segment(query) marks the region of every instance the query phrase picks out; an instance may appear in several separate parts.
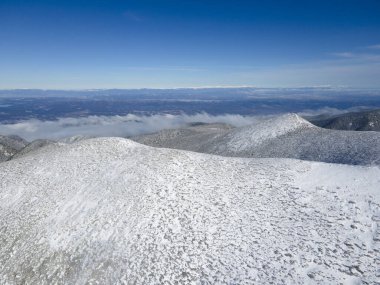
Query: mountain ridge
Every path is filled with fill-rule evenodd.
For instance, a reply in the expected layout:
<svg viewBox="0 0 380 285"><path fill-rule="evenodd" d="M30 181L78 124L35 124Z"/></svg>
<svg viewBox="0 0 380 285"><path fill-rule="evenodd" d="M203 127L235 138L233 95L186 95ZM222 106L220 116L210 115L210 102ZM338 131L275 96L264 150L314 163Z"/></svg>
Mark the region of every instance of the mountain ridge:
<svg viewBox="0 0 380 285"><path fill-rule="evenodd" d="M370 132L328 130L315 126L306 120L295 114L287 114L281 116L264 118L249 126L224 130L217 135L207 137L191 130L195 128L188 128L177 130L166 130L154 134L130 138L136 141L150 146L174 148L226 156L247 157L276 157L291 158L323 162L359 165L380 165L380 133Z"/></svg>
<svg viewBox="0 0 380 285"><path fill-rule="evenodd" d="M356 112L352 112L334 116L320 116L310 118L311 122L321 127L329 129L342 130L367 131L380 131L380 109L376 110L371 110Z"/></svg>

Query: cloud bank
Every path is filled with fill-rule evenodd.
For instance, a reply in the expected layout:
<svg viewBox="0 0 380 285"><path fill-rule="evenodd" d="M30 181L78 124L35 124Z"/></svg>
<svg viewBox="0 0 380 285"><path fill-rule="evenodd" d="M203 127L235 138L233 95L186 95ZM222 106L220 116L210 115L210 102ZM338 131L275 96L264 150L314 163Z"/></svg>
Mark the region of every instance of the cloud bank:
<svg viewBox="0 0 380 285"><path fill-rule="evenodd" d="M374 109L368 106L357 106L355 107L344 109L340 109L328 107L325 107L317 109L312 110L312 109L302 111L297 113L298 115L306 117L311 117L320 115L333 116L339 115L352 112L368 111Z"/></svg>
<svg viewBox="0 0 380 285"><path fill-rule="evenodd" d="M34 119L19 122L11 124L0 124L0 134L5 135L17 135L29 141L37 139L48 139L57 140L74 136L103 137L107 136L126 137L152 133L165 129L181 128L193 123L225 123L237 127L253 124L265 117L276 116L274 115L265 115L247 116L231 114L216 115L212 115L205 113L201 113L193 115L181 114L177 115L165 114L161 114L146 116L131 114L124 116L93 116L73 118L61 118L51 121L45 121ZM307 117L322 115L337 115L349 112L368 110L372 108L362 106L346 109L339 109L326 107L315 110L305 110L297 114Z"/></svg>
<svg viewBox="0 0 380 285"><path fill-rule="evenodd" d="M43 121L34 119L12 124L0 124L0 134L7 135L18 135L29 141L42 138L55 140L80 135L93 137L106 136L113 136L126 137L156 132L163 129L178 128L188 125L190 123L200 122L205 123L224 123L239 127L253 123L259 118L237 115L221 115L215 116L204 113L193 115L172 115L166 114L147 116L140 116L131 114L124 116L94 116L74 118L62 118L52 121Z"/></svg>

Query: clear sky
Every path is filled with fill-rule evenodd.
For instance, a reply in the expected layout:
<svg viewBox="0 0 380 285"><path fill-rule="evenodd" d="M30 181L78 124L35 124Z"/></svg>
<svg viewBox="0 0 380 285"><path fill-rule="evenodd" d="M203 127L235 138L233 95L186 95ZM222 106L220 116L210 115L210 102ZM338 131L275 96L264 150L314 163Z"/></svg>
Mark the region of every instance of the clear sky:
<svg viewBox="0 0 380 285"><path fill-rule="evenodd" d="M79 89L86 88L155 88L223 86L295 87L325 85L380 88L380 0L353 0L252 1L196 0L156 1L140 0L135 1L99 0L46 0L0 0L0 89L23 88Z"/></svg>

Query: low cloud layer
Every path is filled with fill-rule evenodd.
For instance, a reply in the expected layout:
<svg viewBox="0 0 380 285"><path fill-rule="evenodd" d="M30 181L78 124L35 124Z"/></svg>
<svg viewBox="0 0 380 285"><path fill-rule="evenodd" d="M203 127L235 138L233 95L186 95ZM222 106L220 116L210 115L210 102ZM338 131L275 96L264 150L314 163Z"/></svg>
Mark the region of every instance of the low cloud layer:
<svg viewBox="0 0 380 285"><path fill-rule="evenodd" d="M37 139L49 139L56 140L76 136L100 137L105 136L127 137L157 132L164 129L168 129L184 127L191 123L225 123L237 127L253 124L264 116L247 116L227 114L221 115L212 115L205 113L200 114L190 115L183 114L179 115L162 114L149 116L142 116L131 114L124 116L93 116L73 118L62 118L52 121L45 121L33 119L12 124L0 124L0 134L5 135L17 135L29 141ZM369 109L368 107L358 107L346 109L345 110L325 107L317 110L305 110L297 114L307 117L310 116L315 116L323 114L328 115L337 115L349 112L359 111Z"/></svg>
<svg viewBox="0 0 380 285"><path fill-rule="evenodd" d="M311 110L305 110L301 112L298 112L297 114L304 117L311 117L321 115L332 116L339 115L351 112L357 112L369 110L373 109L373 108L366 106L356 106L358 107L354 107L345 109L340 109L328 107L324 107L319 109Z"/></svg>
<svg viewBox="0 0 380 285"><path fill-rule="evenodd" d="M238 115L225 115L213 116L205 113L193 115L170 115L166 114L149 116L140 116L131 114L124 116L94 116L75 118L63 118L53 121L30 120L11 124L0 124L0 134L7 135L18 135L30 141L42 138L51 139L55 140L79 135L90 136L115 136L126 137L155 132L164 129L177 128L185 126L190 123L200 122L205 123L226 123L237 127L251 124L258 118Z"/></svg>

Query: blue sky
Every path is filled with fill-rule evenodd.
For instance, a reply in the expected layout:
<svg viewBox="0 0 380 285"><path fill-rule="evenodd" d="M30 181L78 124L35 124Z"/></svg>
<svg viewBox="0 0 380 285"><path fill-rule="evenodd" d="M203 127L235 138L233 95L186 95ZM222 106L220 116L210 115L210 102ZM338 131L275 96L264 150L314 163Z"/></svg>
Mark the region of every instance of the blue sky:
<svg viewBox="0 0 380 285"><path fill-rule="evenodd" d="M214 1L210 0L196 1L145 1L90 0L42 1L0 0L0 89L19 88L81 89L86 88L165 88L182 87L227 86L292 87L325 85L380 88L380 1L321 0L285 1Z"/></svg>

